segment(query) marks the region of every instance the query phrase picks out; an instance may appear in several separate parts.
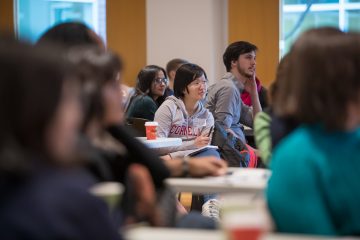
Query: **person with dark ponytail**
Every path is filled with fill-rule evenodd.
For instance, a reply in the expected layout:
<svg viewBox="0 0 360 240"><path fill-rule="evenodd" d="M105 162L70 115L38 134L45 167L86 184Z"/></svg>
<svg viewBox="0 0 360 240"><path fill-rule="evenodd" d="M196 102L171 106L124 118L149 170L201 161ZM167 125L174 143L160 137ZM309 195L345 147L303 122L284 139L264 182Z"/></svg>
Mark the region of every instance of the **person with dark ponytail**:
<svg viewBox="0 0 360 240"><path fill-rule="evenodd" d="M56 48L46 49L13 42L0 42L0 70L1 74L0 89L0 110L2 115L0 122L0 239L120 239L120 235L111 221L106 204L90 193L89 189L95 182L91 176L77 166L80 164L75 155L75 149L81 117L81 112L76 85L72 80L74 76L70 67Z"/></svg>

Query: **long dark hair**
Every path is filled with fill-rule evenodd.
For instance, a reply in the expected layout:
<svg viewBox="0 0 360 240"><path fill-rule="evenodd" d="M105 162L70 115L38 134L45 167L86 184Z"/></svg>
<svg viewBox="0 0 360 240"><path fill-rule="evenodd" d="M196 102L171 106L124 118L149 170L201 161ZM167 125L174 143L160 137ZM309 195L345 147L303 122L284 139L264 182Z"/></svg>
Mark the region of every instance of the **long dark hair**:
<svg viewBox="0 0 360 240"><path fill-rule="evenodd" d="M162 71L166 79L167 75L165 69L159 66L155 65L148 65L141 69L137 76L137 79L135 93L133 97L130 100L129 106L130 106L134 98L140 95L146 96L144 95L150 96L153 100L153 94L151 90L152 83L155 81L156 76L159 71ZM165 96L160 96L155 102L160 106L165 99Z"/></svg>
<svg viewBox="0 0 360 240"><path fill-rule="evenodd" d="M110 51L105 52L98 48L89 48L85 47L75 50L75 49L70 52L68 56L69 61L73 64L76 73L76 77L80 82L81 91L84 113L84 120L82 126L82 130L85 130L91 120L95 118L99 120L103 118L105 109L102 98L102 90L105 85L109 83L119 84L116 80L121 70L123 65L120 57Z"/></svg>
<svg viewBox="0 0 360 240"><path fill-rule="evenodd" d="M34 48L23 43L11 42L4 42L0 40L0 72L1 76L0 87L0 109L2 116L0 120L0 175L5 174L13 174L25 169L31 165L29 158L33 155L42 156L48 160L52 157L46 141L46 136L48 128L52 121L57 110L62 94L64 82L70 75L70 70L64 59L59 52L54 49Z"/></svg>

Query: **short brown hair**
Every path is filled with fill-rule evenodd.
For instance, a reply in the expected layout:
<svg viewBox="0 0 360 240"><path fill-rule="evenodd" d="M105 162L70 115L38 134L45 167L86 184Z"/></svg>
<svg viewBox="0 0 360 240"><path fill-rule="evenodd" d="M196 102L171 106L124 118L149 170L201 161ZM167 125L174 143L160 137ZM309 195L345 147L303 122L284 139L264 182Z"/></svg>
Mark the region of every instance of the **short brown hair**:
<svg viewBox="0 0 360 240"><path fill-rule="evenodd" d="M294 111L294 117L298 122L311 124L316 123L322 123L328 130L344 130L348 115L348 103L359 103L360 83L360 36L355 34L336 34L325 38L321 35L316 34L316 31L310 34L306 34L297 41L292 50L291 57L291 68L289 74L290 79L293 81L293 91L296 104Z"/></svg>
<svg viewBox="0 0 360 240"><path fill-rule="evenodd" d="M179 58L176 58L171 60L167 63L166 67L166 71L168 76L170 76L170 72L172 71L176 71L182 64L189 63L187 60Z"/></svg>
<svg viewBox="0 0 360 240"><path fill-rule="evenodd" d="M234 61L238 60L239 56L243 54L249 53L253 51L255 52L258 50L257 46L251 43L244 41L238 41L230 44L226 49L223 55L223 62L226 68L226 72L230 72L231 68L231 62Z"/></svg>

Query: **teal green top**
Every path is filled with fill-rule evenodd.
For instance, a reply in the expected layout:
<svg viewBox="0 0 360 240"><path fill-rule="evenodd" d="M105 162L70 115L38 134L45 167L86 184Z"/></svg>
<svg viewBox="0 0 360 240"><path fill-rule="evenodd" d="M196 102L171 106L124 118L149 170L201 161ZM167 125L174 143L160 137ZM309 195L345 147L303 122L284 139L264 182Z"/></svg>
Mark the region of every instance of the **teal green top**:
<svg viewBox="0 0 360 240"><path fill-rule="evenodd" d="M274 152L271 165L273 173L268 185L267 196L269 207L278 231L282 232L327 235L360 235L360 129L350 132L328 132L319 126L304 126L297 129L281 142Z"/></svg>
<svg viewBox="0 0 360 240"><path fill-rule="evenodd" d="M143 96L144 95L139 95L134 98L131 102L128 108L126 115L128 118L135 117L133 118L138 118L149 119L147 120L153 121L154 119L155 113L158 108L158 107L156 103L152 98L147 95Z"/></svg>

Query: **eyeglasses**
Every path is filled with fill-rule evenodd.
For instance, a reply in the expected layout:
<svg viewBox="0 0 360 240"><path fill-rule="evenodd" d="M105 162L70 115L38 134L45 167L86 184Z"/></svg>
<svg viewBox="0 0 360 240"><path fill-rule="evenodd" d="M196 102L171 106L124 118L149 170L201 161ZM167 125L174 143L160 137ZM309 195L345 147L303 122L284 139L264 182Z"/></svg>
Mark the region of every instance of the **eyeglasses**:
<svg viewBox="0 0 360 240"><path fill-rule="evenodd" d="M155 84L161 85L159 84L163 83L164 85L168 85L168 79L166 78L155 78L154 82L155 80Z"/></svg>
<svg viewBox="0 0 360 240"><path fill-rule="evenodd" d="M201 85L204 85L206 88L208 85L208 81L206 80L207 81L196 80L192 82L191 81L190 85L198 87Z"/></svg>

